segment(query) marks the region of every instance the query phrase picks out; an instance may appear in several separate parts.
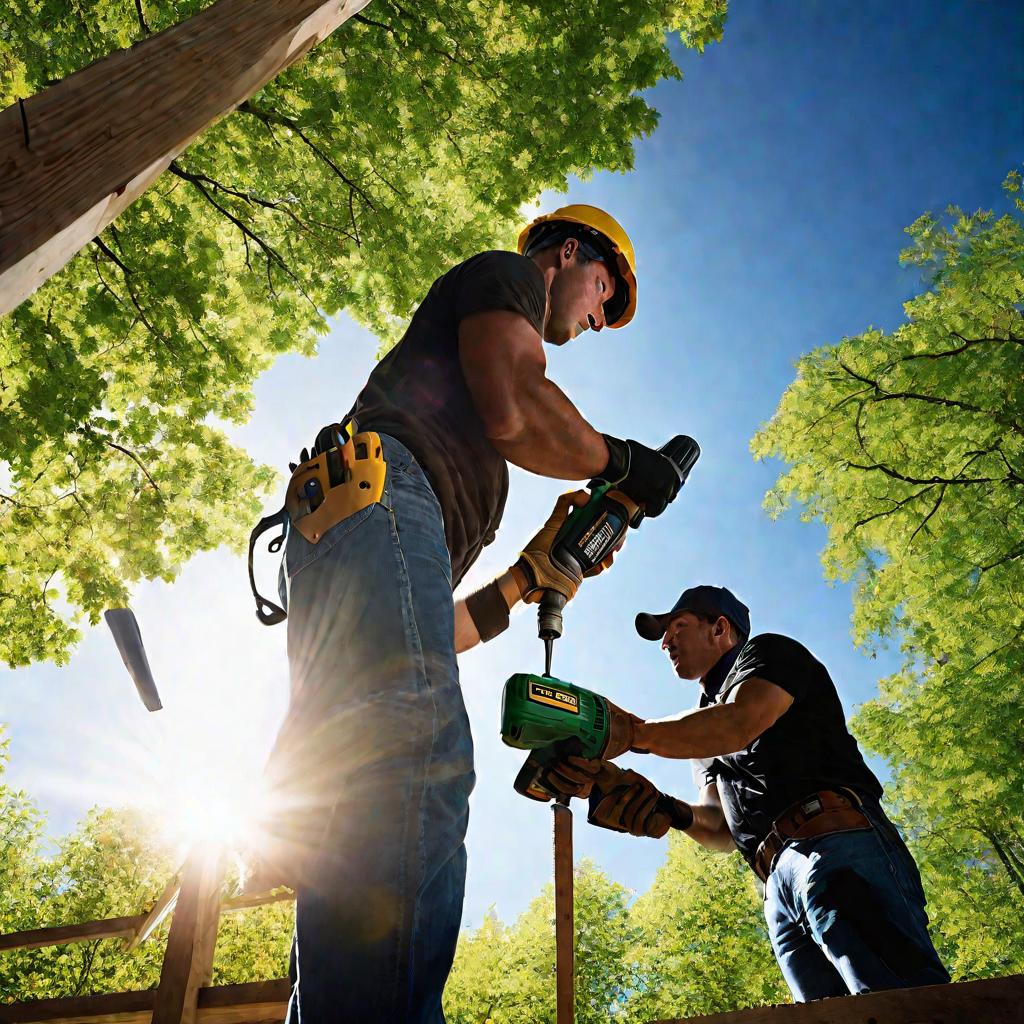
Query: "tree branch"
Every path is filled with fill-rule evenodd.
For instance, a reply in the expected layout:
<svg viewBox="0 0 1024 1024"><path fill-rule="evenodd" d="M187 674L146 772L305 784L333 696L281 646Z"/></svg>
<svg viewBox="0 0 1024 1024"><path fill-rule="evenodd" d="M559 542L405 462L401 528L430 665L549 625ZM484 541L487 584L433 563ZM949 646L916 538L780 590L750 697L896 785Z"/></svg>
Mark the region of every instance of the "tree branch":
<svg viewBox="0 0 1024 1024"><path fill-rule="evenodd" d="M134 452L116 443L105 438L101 438L105 445L120 452L130 458L141 470L158 496L162 503L164 499L159 487L144 464Z"/></svg>
<svg viewBox="0 0 1024 1024"><path fill-rule="evenodd" d="M942 502L948 485L944 484L940 488L939 495L931 509L922 521L913 532L910 538L910 543L912 543L919 532L926 528L928 522L938 509Z"/></svg>
<svg viewBox="0 0 1024 1024"><path fill-rule="evenodd" d="M134 0L140 28L144 34L149 35L151 30L147 23L145 18L141 0Z"/></svg>

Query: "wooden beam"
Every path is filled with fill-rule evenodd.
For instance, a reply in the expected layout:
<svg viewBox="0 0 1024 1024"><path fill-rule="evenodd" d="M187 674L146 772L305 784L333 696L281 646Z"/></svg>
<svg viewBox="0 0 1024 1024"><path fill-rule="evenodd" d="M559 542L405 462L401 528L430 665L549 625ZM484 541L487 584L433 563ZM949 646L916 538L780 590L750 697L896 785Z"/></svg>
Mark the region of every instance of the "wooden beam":
<svg viewBox="0 0 1024 1024"><path fill-rule="evenodd" d="M0 951L36 948L78 941L86 941L105 938L124 938L133 935L147 915L130 916L56 927L51 927L0 935Z"/></svg>
<svg viewBox="0 0 1024 1024"><path fill-rule="evenodd" d="M200 987L210 984L221 901L220 891L223 878L223 850L218 844L204 844L195 849L184 866L178 895L152 1014L152 1024L195 1024L197 1018L198 994Z"/></svg>
<svg viewBox="0 0 1024 1024"><path fill-rule="evenodd" d="M756 1008L661 1022L659 1024L1024 1024L1024 974L1007 977L945 985L883 991L856 996L837 997L800 1004Z"/></svg>
<svg viewBox="0 0 1024 1024"><path fill-rule="evenodd" d="M143 915L138 927L133 933L126 944L126 949L131 951L147 939L156 929L163 920L175 907L180 889L181 875L180 870L172 878L147 913Z"/></svg>
<svg viewBox="0 0 1024 1024"><path fill-rule="evenodd" d="M370 0L219 0L192 18L99 61L0 113L0 316L16 307L133 202L201 132L231 111L365 6Z"/></svg>
<svg viewBox="0 0 1024 1024"><path fill-rule="evenodd" d="M125 938L127 950L134 949L147 939L174 907L180 885L177 874L147 913L125 917L86 922L78 924L43 928L0 935L0 952L48 946L79 941L89 941L102 938ZM295 900L295 894L291 890L281 888L264 893L238 896L222 901L221 912L242 910L277 902Z"/></svg>
<svg viewBox="0 0 1024 1024"><path fill-rule="evenodd" d="M156 995L154 990L34 1001L0 1005L0 1024L149 1024ZM283 1021L291 988L290 980L283 978L269 981L199 989L198 1024L260 1024Z"/></svg>
<svg viewBox="0 0 1024 1024"><path fill-rule="evenodd" d="M238 896L223 901L221 907L222 912L227 912L252 908L277 902L294 901L296 897L292 890L285 888L279 888L274 890L250 895L244 893Z"/></svg>

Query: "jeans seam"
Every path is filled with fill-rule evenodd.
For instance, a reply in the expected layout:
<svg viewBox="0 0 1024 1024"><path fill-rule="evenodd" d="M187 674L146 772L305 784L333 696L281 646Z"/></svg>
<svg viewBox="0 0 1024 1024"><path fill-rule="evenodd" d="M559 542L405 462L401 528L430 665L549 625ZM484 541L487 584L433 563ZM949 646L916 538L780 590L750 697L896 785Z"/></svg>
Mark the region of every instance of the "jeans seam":
<svg viewBox="0 0 1024 1024"><path fill-rule="evenodd" d="M432 711L430 743L424 753L421 787L417 796L415 813L416 829L415 856L422 862L425 836L422 810L429 778L429 771L437 736L437 705L429 682L420 634L412 598L412 583L401 542L395 512L389 507L389 529L398 573L403 623L414 650L415 667L430 697ZM400 889L406 900L412 899L408 930L403 929L399 936L398 955L401 963L401 944L404 939L411 948L417 927L418 887L416 893L409 894L407 865L403 858L403 874ZM412 987L412 961L408 955L405 959L409 966L409 973L405 980L405 1005L402 1012L408 1011ZM398 1002L399 991L396 985L393 1001ZM406 917L406 909L403 905L402 919ZM404 847L409 850L408 836Z"/></svg>

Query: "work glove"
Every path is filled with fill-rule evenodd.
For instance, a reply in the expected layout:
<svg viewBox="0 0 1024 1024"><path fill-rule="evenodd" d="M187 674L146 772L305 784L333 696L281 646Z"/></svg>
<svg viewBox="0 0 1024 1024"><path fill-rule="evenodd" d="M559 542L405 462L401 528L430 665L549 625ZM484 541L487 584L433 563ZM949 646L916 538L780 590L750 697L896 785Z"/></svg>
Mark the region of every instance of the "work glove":
<svg viewBox="0 0 1024 1024"><path fill-rule="evenodd" d="M608 736L604 748L599 752L599 757L611 760L631 750L642 753L648 752L635 746L635 741L637 727L643 724L644 720L614 705L611 701L607 701L609 720L609 727Z"/></svg>
<svg viewBox="0 0 1024 1024"><path fill-rule="evenodd" d="M537 781L543 789L554 795L556 799L582 798L587 799L606 765L613 767L609 763L598 758L589 759L578 755L569 755L539 769L537 773Z"/></svg>
<svg viewBox="0 0 1024 1024"><path fill-rule="evenodd" d="M573 510L587 505L591 494L583 489L560 495L550 516L541 529L526 545L512 569L524 601L537 604L545 590L553 590L563 595L567 601L573 598L581 585L582 577L572 566L564 566L552 559L552 548L559 531ZM607 558L585 574L588 578L598 574L611 565L615 553L611 552Z"/></svg>
<svg viewBox="0 0 1024 1024"><path fill-rule="evenodd" d="M661 792L647 778L632 770L623 770L608 764L600 774L600 784L593 787L589 799L588 822L596 826L641 837L662 838L671 827L684 830L693 823L693 814L691 806Z"/></svg>
<svg viewBox="0 0 1024 1024"><path fill-rule="evenodd" d="M600 478L606 480L643 508L644 514L651 519L660 515L676 496L681 486L680 474L670 459L659 452L631 439L625 441L603 434L609 450L609 461Z"/></svg>

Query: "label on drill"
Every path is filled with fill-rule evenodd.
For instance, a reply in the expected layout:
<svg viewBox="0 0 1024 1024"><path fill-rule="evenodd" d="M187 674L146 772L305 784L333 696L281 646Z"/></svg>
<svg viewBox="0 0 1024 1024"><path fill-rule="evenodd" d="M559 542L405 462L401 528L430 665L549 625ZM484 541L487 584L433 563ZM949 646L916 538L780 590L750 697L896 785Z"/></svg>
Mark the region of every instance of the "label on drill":
<svg viewBox="0 0 1024 1024"><path fill-rule="evenodd" d="M615 524L609 520L606 513L601 518L581 540L584 554L590 563L596 564L604 547L612 540L615 532Z"/></svg>
<svg viewBox="0 0 1024 1024"><path fill-rule="evenodd" d="M546 685L531 681L528 688L528 698L534 702L552 706L573 714L580 714L578 695Z"/></svg>

